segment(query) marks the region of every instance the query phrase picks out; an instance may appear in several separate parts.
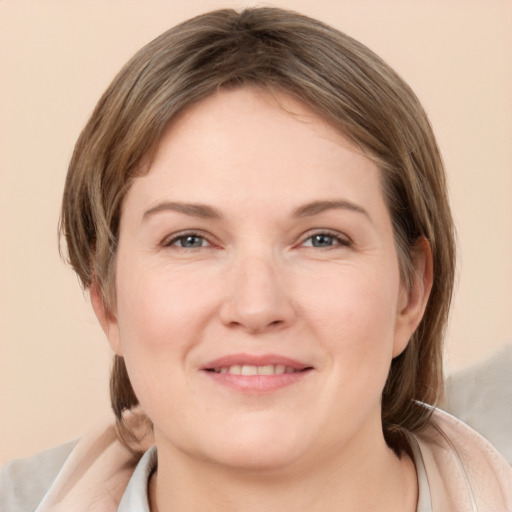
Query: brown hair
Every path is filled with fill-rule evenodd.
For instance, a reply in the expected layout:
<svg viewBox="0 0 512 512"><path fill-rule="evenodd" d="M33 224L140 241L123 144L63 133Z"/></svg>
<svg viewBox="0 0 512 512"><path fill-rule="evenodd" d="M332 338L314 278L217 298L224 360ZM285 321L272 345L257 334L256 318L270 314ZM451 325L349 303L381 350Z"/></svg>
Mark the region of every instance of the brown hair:
<svg viewBox="0 0 512 512"><path fill-rule="evenodd" d="M417 98L405 82L385 63L365 46L346 35L318 21L296 13L273 8L254 8L238 13L232 10L219 10L193 18L167 31L139 51L123 68L103 95L77 142L68 171L62 206L61 227L67 242L69 260L85 287L99 286L107 308L115 306L114 272L121 204L133 178L144 173L165 127L184 109L222 87L237 87L249 84L292 94L358 145L381 168L384 195L392 219L403 282L408 283L411 276L415 245L421 235L429 242L433 256L434 282L424 317L404 352L393 360L382 398L382 421L386 440L398 453L406 447L404 431L417 431L425 425L431 412L426 408L418 407L416 400L435 405L442 391L442 341L451 299L455 263L454 229L448 202L443 164L429 121ZM138 404L123 359L116 356L111 375L111 398L122 439L129 440L122 418L123 412Z"/></svg>

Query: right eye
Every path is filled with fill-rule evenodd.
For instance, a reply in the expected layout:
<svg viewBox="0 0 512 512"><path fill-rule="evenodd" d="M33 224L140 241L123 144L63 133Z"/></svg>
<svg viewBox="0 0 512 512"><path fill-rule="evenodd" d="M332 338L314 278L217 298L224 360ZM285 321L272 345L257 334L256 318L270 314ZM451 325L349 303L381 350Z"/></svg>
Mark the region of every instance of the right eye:
<svg viewBox="0 0 512 512"><path fill-rule="evenodd" d="M209 246L210 244L204 237L196 233L186 233L172 238L164 242L164 247L176 247L188 249L193 249L205 247Z"/></svg>

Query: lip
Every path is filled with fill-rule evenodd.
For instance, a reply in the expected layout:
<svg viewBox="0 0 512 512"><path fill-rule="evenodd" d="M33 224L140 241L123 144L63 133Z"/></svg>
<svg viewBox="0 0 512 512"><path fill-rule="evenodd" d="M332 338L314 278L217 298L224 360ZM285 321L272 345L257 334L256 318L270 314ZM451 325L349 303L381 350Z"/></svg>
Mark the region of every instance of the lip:
<svg viewBox="0 0 512 512"><path fill-rule="evenodd" d="M254 355L242 353L243 354L233 354L221 357L208 362L201 368L202 370L217 369L223 367L237 365L261 366L270 365L282 365L293 368L295 370L300 371L312 367L312 366L297 360L275 354Z"/></svg>
<svg viewBox="0 0 512 512"><path fill-rule="evenodd" d="M256 355L246 354L232 354L210 361L200 368L203 373L215 382L219 384L237 391L250 394L260 394L269 393L298 383L303 380L306 376L311 374L313 367L301 361L275 354ZM226 373L219 373L215 371L223 367L229 367L235 365L246 366L252 366L283 365L294 369L295 373L289 373L266 375L242 375Z"/></svg>

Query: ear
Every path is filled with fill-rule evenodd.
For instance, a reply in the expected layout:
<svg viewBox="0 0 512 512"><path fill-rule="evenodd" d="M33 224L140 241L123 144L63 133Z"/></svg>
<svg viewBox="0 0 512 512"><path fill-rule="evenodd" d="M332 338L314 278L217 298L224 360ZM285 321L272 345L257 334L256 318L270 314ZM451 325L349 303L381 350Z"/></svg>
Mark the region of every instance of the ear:
<svg viewBox="0 0 512 512"><path fill-rule="evenodd" d="M433 268L432 255L430 245L425 237L420 237L417 241L413 250L413 263L414 269L409 289L405 283L402 284L398 304L397 318L395 326L395 337L393 349L393 358L397 356L405 350L411 337L417 328L423 316L428 300L432 286L433 278Z"/></svg>
<svg viewBox="0 0 512 512"><path fill-rule="evenodd" d="M110 311L105 304L104 297L97 282L93 282L89 288L90 298L93 309L100 324L107 337L109 343L112 349L117 355L122 356L122 352L119 333L119 326L115 314Z"/></svg>

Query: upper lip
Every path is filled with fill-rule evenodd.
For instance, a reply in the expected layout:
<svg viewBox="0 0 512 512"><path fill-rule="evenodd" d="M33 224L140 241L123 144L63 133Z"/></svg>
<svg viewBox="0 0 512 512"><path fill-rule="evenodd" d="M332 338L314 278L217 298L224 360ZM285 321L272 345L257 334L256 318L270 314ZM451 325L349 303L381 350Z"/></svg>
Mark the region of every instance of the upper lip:
<svg viewBox="0 0 512 512"><path fill-rule="evenodd" d="M210 361L203 365L201 369L206 370L219 369L223 367L228 367L236 365L245 366L255 366L282 365L293 368L298 371L310 368L312 366L297 360L276 354L253 355L249 354L230 354Z"/></svg>

